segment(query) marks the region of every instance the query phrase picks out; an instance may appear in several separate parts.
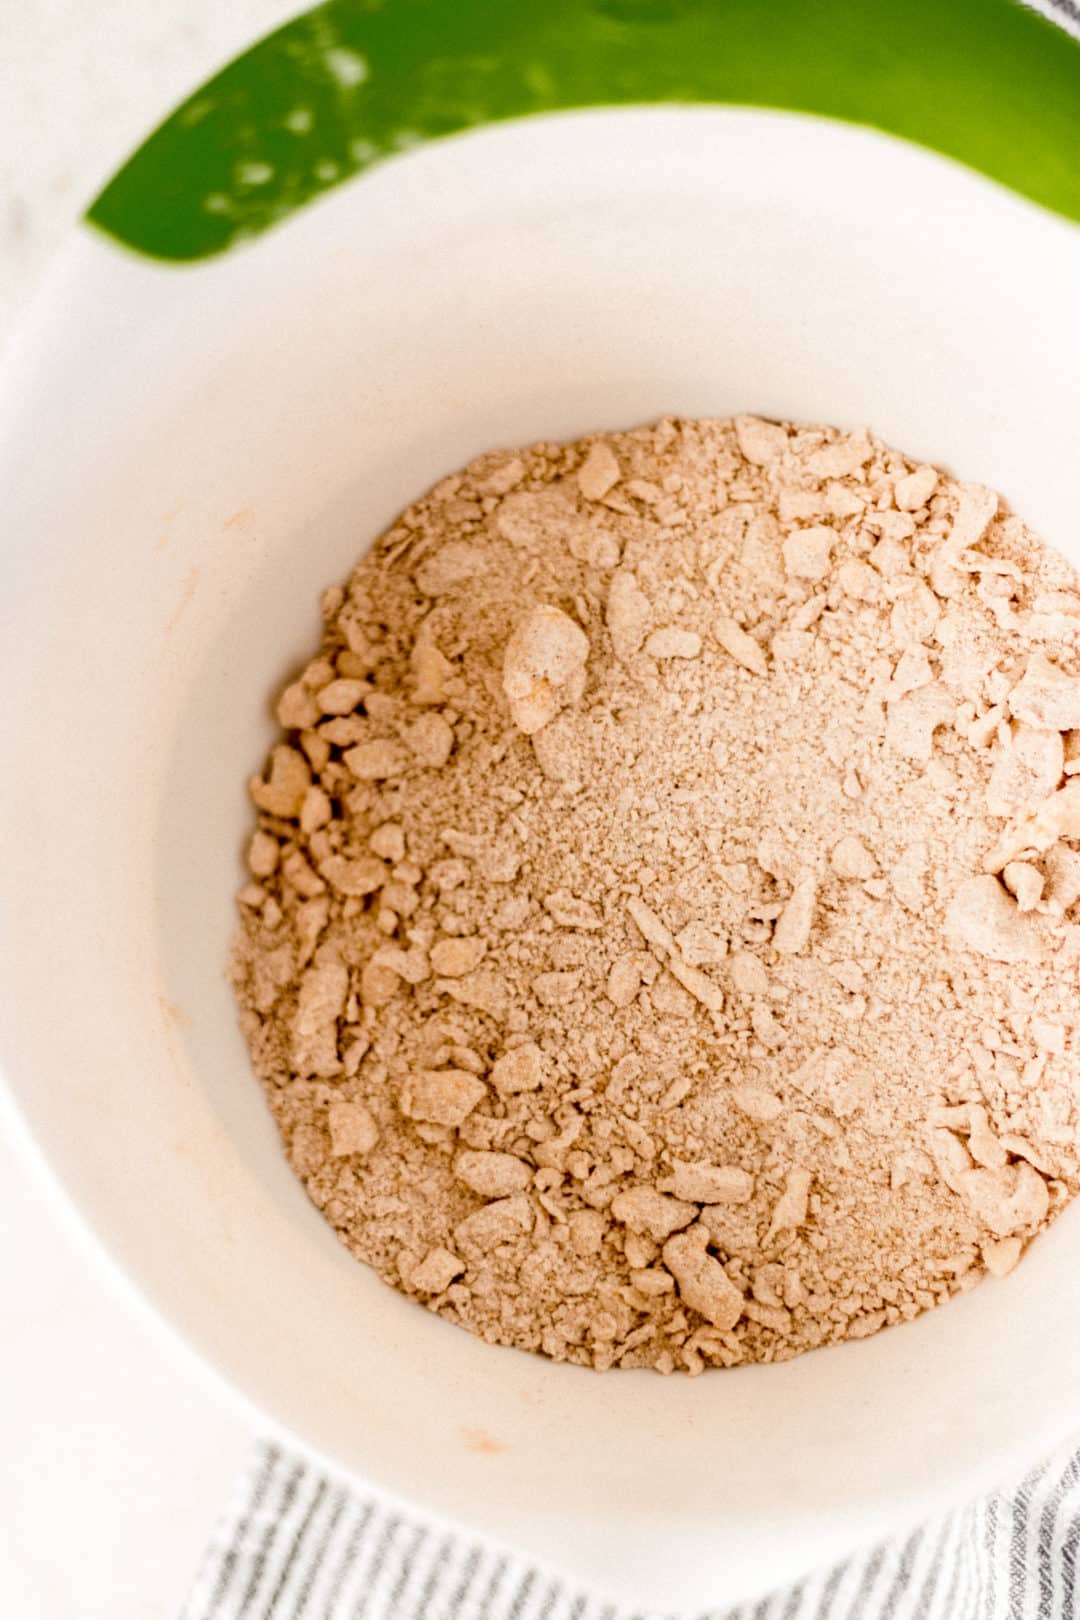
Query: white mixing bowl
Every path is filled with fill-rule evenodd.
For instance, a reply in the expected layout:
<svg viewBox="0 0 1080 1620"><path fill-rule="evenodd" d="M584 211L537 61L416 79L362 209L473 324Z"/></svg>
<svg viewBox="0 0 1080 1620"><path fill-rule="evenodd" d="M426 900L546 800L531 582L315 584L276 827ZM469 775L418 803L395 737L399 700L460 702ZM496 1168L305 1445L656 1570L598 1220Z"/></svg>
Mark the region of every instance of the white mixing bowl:
<svg viewBox="0 0 1080 1620"><path fill-rule="evenodd" d="M0 395L3 749L0 1036L7 1084L56 1177L135 1288L209 1367L295 1443L414 1503L487 1533L635 1607L702 1608L770 1587L988 1484L1080 1428L1080 1210L1068 1211L1013 1275L877 1338L774 1365L690 1379L587 1372L481 1343L394 1294L342 1249L287 1167L239 1032L224 970L249 810L243 785L273 735L268 698L318 638L317 597L411 497L482 449L642 422L667 414L764 414L871 427L888 441L1000 488L1042 535L1080 563L1077 482L1080 229L939 157L879 134L806 117L720 108L599 110L497 125L403 155L299 213L249 247L187 267L155 265L84 229L69 248L8 360Z"/></svg>

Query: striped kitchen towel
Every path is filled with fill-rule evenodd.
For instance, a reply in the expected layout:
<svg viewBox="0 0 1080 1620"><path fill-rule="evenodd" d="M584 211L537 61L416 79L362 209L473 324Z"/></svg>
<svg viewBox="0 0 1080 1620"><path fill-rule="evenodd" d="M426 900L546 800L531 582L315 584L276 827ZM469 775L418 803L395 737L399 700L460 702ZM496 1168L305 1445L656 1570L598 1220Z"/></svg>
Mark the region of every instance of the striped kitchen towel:
<svg viewBox="0 0 1080 1620"><path fill-rule="evenodd" d="M1080 0L1023 0L1030 8L1038 11L1047 18L1080 38Z"/></svg>
<svg viewBox="0 0 1080 1620"><path fill-rule="evenodd" d="M259 1445L232 1507L223 1518L185 1607L181 1620L660 1620L609 1605L522 1561L470 1538L442 1533L371 1496L358 1493L274 1444ZM998 1492L790 1587L730 1610L715 1609L692 1620L1074 1620L1080 1539L1080 1452L1035 1468L1013 1490Z"/></svg>

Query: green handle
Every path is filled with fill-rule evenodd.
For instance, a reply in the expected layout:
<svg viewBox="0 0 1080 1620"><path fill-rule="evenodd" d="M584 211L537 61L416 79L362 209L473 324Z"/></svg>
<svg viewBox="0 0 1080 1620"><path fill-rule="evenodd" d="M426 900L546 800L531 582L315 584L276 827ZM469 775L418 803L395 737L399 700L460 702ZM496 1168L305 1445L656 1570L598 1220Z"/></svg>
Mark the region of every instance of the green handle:
<svg viewBox="0 0 1080 1620"><path fill-rule="evenodd" d="M260 41L213 78L161 125L93 203L88 219L128 247L162 260L191 261L217 254L260 233L370 165L423 142L493 122L547 112L601 105L722 103L786 109L877 127L953 157L1050 209L1080 223L1080 43L1010 0L908 0L896 9L864 0L493 0L329 0Z"/></svg>

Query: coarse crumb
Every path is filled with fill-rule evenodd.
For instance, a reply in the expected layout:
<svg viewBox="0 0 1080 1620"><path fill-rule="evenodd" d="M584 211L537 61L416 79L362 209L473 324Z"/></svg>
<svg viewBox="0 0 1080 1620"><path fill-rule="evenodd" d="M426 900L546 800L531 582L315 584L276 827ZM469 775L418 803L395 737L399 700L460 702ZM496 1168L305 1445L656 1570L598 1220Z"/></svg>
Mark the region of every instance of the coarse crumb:
<svg viewBox="0 0 1080 1620"><path fill-rule="evenodd" d="M987 490L909 461L869 435L744 418L677 422L481 457L409 508L325 603L323 644L278 702L283 735L250 792L257 812L232 973L250 1050L297 1175L350 1250L394 1286L487 1340L598 1368L701 1369L777 1359L900 1322L1011 1268L1080 1184L1077 984L1080 931L1080 579Z"/></svg>

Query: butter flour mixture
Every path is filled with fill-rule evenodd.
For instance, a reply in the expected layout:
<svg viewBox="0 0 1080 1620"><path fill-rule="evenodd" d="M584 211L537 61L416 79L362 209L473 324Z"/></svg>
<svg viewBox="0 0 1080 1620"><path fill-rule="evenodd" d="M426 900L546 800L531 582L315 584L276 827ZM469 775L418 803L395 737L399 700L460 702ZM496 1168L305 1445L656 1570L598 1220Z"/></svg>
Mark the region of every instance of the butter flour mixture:
<svg viewBox="0 0 1080 1620"><path fill-rule="evenodd" d="M250 792L258 811L233 973L249 1047L297 1175L347 1246L388 1282L486 1339L590 1366L690 1370L780 1359L828 1342L868 1336L1009 1270L1080 1185L1077 1091L1080 838L1080 579L987 489L912 463L867 435L741 419L686 421L481 457L412 506L325 601L323 645L279 700L283 737Z"/></svg>

